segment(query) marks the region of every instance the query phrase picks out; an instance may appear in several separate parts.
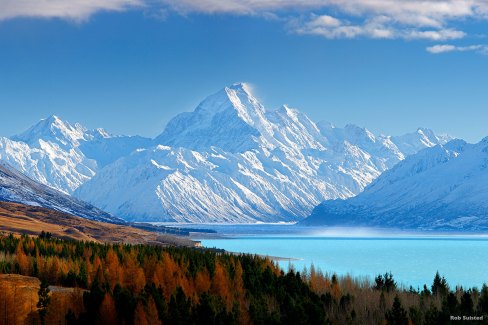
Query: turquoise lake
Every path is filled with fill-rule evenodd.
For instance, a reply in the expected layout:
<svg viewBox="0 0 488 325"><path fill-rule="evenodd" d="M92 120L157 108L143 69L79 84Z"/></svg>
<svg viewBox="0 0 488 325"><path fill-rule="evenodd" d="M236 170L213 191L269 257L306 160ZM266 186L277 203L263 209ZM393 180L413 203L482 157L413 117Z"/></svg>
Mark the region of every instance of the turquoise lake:
<svg viewBox="0 0 488 325"><path fill-rule="evenodd" d="M216 247L232 252L240 252L288 258L293 260L279 260L280 266L287 270L291 263L300 272L305 266L309 268L311 264L325 272L362 277L366 276L373 279L376 275L391 271L399 284L422 288L423 284L430 286L437 270L447 279L451 287L458 285L465 287L481 287L484 282L488 283L488 238L484 236L413 234L398 233L392 234L353 229L343 229L339 232L334 231L326 232L311 228L303 228L287 225L200 225L199 227L210 228L217 231L218 238L199 238L205 247Z"/></svg>

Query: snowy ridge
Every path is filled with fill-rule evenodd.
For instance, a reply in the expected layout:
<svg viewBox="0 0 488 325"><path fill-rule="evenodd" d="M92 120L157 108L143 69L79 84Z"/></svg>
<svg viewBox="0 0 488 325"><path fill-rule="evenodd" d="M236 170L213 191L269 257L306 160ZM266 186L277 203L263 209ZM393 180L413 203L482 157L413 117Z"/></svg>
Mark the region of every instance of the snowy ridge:
<svg viewBox="0 0 488 325"><path fill-rule="evenodd" d="M115 136L108 134L104 129L88 130L79 124L72 125L54 115L41 121L26 131L10 139L2 137L0 139L0 160L5 161L34 180L67 194L71 194L77 188L94 176L99 169L138 148L150 145L152 140L140 137Z"/></svg>
<svg viewBox="0 0 488 325"><path fill-rule="evenodd" d="M74 215L92 220L114 223L124 223L124 221L100 210L89 204L76 199L53 189L45 185L40 184L27 177L5 162L0 161L0 201L14 202L34 206L39 206Z"/></svg>
<svg viewBox="0 0 488 325"><path fill-rule="evenodd" d="M402 160L407 154L399 150L400 145L412 151L446 142L431 132L418 132L404 138L377 136L365 129L351 125L339 129L328 123L315 123L297 110L284 106L276 110L267 111L251 93L249 87L244 84L235 84L223 89L201 102L194 111L180 114L170 121L162 134L155 139L157 146L135 151L98 171L97 175L76 190L76 196L128 220L146 220L159 221L174 220L184 222L241 222L299 220L307 216L317 204L328 199L347 198L359 193L383 172Z"/></svg>
<svg viewBox="0 0 488 325"><path fill-rule="evenodd" d="M379 177L358 196L345 200L326 201L314 209L313 214L302 223L306 224L382 226L417 229L467 230L472 231L488 229L488 203L486 199L488 191L488 137L477 144L468 144L461 140L454 140L444 145L438 145L432 148L425 149L414 155L409 157Z"/></svg>

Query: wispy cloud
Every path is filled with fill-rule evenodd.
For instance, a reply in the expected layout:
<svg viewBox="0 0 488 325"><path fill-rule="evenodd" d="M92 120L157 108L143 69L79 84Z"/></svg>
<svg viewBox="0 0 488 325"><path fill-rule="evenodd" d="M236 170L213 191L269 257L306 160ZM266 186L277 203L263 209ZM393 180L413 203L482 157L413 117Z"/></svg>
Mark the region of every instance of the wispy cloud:
<svg viewBox="0 0 488 325"><path fill-rule="evenodd" d="M402 38L407 39L420 39L436 41L460 39L466 36L465 32L454 27L453 22L471 18L483 20L488 20L488 2L484 0L337 0L181 0L162 0L175 11L182 12L195 12L211 14L223 14L228 13L242 15L257 15L266 12L301 12L301 18L292 18L288 24L294 32L301 34L310 34L332 39L337 38L347 38L366 37L380 39ZM313 15L311 11L322 14Z"/></svg>
<svg viewBox="0 0 488 325"><path fill-rule="evenodd" d="M76 21L83 21L87 19L92 15L100 11L123 11L131 8L145 6L144 0L0 0L0 20L4 20L21 17L58 18Z"/></svg>
<svg viewBox="0 0 488 325"><path fill-rule="evenodd" d="M400 23L437 26L446 18L464 17L476 14L482 15L488 13L488 4L483 0L359 0L225 0L161 0L178 11L212 13L255 14L264 11L271 11L291 9L309 9L332 8L358 16L366 14L381 15L387 15L396 18Z"/></svg>
<svg viewBox="0 0 488 325"><path fill-rule="evenodd" d="M387 16L402 24L409 25L434 27L438 28L443 26L447 19L456 19L475 16L479 17L488 15L488 3L484 0L357 0L225 0L161 0L175 10L183 12L218 13L228 13L245 15L256 14L266 11L273 11L298 9L303 10L332 9L358 17L365 16Z"/></svg>
<svg viewBox="0 0 488 325"><path fill-rule="evenodd" d="M461 46L457 46L449 44L438 44L440 45L436 45L429 47L425 49L430 53L434 54L438 54L452 52L475 52L484 54L488 54L488 45L476 44L478 45Z"/></svg>
<svg viewBox="0 0 488 325"><path fill-rule="evenodd" d="M186 0L0 0L0 17L4 19L20 16L65 17L85 17L99 10L123 10L135 5L154 6L158 7L162 5L177 12L192 13L253 15L281 11L300 11L329 9L358 17L388 16L400 24L440 28L450 19L460 19L468 17L488 18L488 3L484 0L340 0Z"/></svg>
<svg viewBox="0 0 488 325"><path fill-rule="evenodd" d="M291 30L299 34L309 34L322 36L329 39L342 38L347 38L366 37L378 39L388 39L399 38L408 39L443 40L450 40L463 38L466 34L462 31L448 28L430 29L423 29L401 26L393 19L387 16L376 16L360 23L352 23L348 20L343 20L327 15L316 16L312 15L307 19L302 19L291 21Z"/></svg>
<svg viewBox="0 0 488 325"><path fill-rule="evenodd" d="M459 29L459 23L467 19L488 20L488 0L316 0L0 0L0 20L18 17L32 17L57 18L82 21L99 11L120 11L143 7L146 15L151 16L150 12L164 13L163 18L172 12L186 15L192 13L215 14L250 15L265 17L277 17L281 20L286 20L288 27L292 32L315 35L331 39L365 37L377 39L399 39L441 41L461 39L467 36L466 32Z"/></svg>

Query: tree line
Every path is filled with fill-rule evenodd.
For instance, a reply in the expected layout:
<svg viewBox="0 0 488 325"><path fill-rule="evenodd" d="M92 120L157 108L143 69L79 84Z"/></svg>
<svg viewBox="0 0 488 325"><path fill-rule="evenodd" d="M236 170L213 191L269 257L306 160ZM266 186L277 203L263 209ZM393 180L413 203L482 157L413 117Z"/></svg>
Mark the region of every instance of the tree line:
<svg viewBox="0 0 488 325"><path fill-rule="evenodd" d="M49 322L56 317L58 324L60 316L64 324L294 324L450 324L450 315L473 315L484 316L484 322L488 321L488 288L485 284L481 289L450 288L446 280L437 273L432 284L421 289L399 288L391 273L380 275L373 282L363 279L324 274L313 266L300 272L291 269L286 273L268 258L245 254L231 254L211 250L143 245L104 244L53 238L46 232L37 237L28 236L0 235L0 274L17 274L38 278L41 284L34 304L30 308L36 309L39 316L31 321ZM54 293L49 293L48 285L77 289L65 298L76 302L62 315L56 315L54 305L60 303ZM10 323L6 300L16 296L7 294L3 286L4 294L0 294L0 318L6 324Z"/></svg>

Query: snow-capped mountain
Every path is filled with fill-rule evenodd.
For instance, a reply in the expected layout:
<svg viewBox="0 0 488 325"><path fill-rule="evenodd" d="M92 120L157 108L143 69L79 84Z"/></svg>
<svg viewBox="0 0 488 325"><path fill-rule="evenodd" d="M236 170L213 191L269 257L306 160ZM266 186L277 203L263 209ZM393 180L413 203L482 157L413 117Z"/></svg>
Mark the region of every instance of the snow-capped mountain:
<svg viewBox="0 0 488 325"><path fill-rule="evenodd" d="M339 129L328 122L314 123L305 114L285 106L275 110L267 111L252 94L246 84L236 84L225 88L201 102L193 112L182 113L170 121L162 134L155 139L157 146L135 151L106 166L76 190L74 195L128 220L143 220L162 221L171 220L191 222L236 222L298 220L307 216L316 205L327 199L348 198L360 192L383 172L402 160L411 152L441 143L445 143L446 139L437 137L434 133L423 129L404 137L375 136L368 130L351 125ZM409 152L404 152L399 148L408 148Z"/></svg>
<svg viewBox="0 0 488 325"><path fill-rule="evenodd" d="M113 223L124 223L124 221L98 209L88 203L80 201L72 197L57 191L47 186L34 181L3 161L0 161L0 201L20 203L33 206L38 206L55 210L67 213L88 219Z"/></svg>
<svg viewBox="0 0 488 325"><path fill-rule="evenodd" d="M343 225L391 227L412 229L471 230L488 230L488 137L477 144L468 144L461 140L453 140L446 144L423 150L409 157L381 175L358 196L345 200L327 201L316 207L310 217L303 221L304 224L317 225Z"/></svg>
<svg viewBox="0 0 488 325"><path fill-rule="evenodd" d="M18 170L34 180L68 194L72 193L75 189L95 175L100 168L108 164L138 148L150 145L152 140L139 137L115 136L110 135L102 129L88 130L79 124L72 125L54 115L41 121L26 131L9 139L4 137L0 138L0 159L7 162Z"/></svg>

